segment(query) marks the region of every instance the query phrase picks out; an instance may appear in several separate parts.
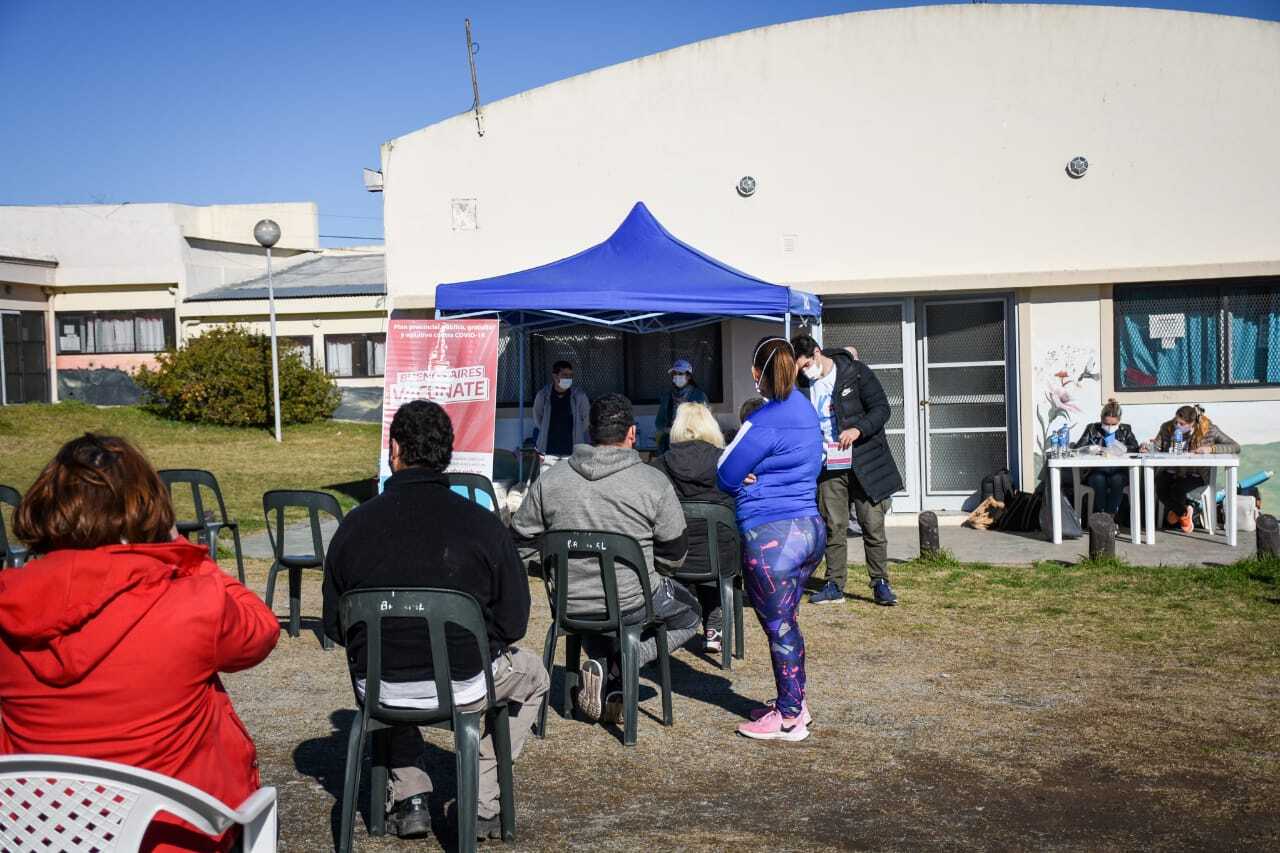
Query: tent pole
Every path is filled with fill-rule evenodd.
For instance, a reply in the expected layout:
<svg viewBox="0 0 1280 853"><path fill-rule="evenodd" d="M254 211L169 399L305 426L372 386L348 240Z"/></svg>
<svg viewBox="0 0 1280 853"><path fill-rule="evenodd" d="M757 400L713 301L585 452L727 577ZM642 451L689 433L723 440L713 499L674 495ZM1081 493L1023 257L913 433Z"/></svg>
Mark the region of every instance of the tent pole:
<svg viewBox="0 0 1280 853"><path fill-rule="evenodd" d="M784 326L784 336L789 342L791 337L791 313L789 309L785 315Z"/></svg>
<svg viewBox="0 0 1280 853"><path fill-rule="evenodd" d="M521 450L524 444L525 432L525 390L526 362L527 354L526 350L527 342L524 328L522 326L517 328L517 344L519 348L519 369L518 373L519 391L519 413L518 417L519 431L516 451L519 462L519 476L522 482L525 474L523 470L524 456Z"/></svg>

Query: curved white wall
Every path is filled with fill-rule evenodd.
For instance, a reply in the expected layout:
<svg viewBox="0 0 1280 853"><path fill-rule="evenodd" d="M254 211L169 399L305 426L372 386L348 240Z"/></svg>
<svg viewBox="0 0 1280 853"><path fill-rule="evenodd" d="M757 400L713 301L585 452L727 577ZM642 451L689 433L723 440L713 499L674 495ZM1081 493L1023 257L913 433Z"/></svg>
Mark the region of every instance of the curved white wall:
<svg viewBox="0 0 1280 853"><path fill-rule="evenodd" d="M485 137L479 138L468 113L387 143L383 149L389 288L394 295L431 294L436 283L500 273L561 257L605 237L640 198L673 232L715 256L769 280L821 283L825 292L856 292L865 280L1012 274L1090 271L1084 280L1109 281L1094 272L1218 264L1270 264L1280 259L1280 24L1203 14L1103 7L1001 5L923 7L849 14L741 32L585 74L485 106ZM477 199L479 229L454 232L450 218L451 198ZM1077 153L1090 158L1087 177L1071 181L1063 167ZM750 199L738 198L733 186L744 173L757 177L760 190ZM797 235L798 251L784 253L782 235Z"/></svg>

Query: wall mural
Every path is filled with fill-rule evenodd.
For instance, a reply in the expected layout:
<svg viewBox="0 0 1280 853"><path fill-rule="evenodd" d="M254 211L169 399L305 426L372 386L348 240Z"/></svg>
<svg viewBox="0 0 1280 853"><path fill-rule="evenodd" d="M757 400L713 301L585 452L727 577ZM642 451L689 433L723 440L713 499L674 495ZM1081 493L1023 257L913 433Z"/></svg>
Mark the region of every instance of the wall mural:
<svg viewBox="0 0 1280 853"><path fill-rule="evenodd" d="M1101 405L1097 350L1091 347L1074 344L1055 344L1037 353L1034 361L1035 411L1038 427L1034 457L1034 467L1038 475L1043 464L1051 433L1065 425L1070 426L1073 438L1077 437L1085 425L1095 420Z"/></svg>

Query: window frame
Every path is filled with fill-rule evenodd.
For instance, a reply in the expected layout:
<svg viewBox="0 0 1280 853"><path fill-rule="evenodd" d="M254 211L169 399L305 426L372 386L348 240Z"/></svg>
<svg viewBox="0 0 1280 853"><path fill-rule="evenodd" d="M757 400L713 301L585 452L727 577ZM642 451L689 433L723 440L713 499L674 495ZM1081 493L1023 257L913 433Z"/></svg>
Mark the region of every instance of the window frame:
<svg viewBox="0 0 1280 853"><path fill-rule="evenodd" d="M1112 293L1112 381L1114 391L1123 394L1153 395L1186 391L1239 391L1247 389L1280 388L1280 381L1232 382L1231 298L1246 288L1257 287L1280 289L1280 277L1246 277L1237 279L1220 279L1146 282L1114 285ZM1201 296L1212 296L1217 305L1214 311L1217 343L1216 383L1160 385L1133 387L1124 383L1121 343L1124 333L1124 322L1127 316L1121 307L1125 299L1125 291L1153 287L1167 288L1174 292L1170 298L1177 298L1177 291L1197 290Z"/></svg>
<svg viewBox="0 0 1280 853"><path fill-rule="evenodd" d="M164 308L70 311L58 311L54 312L55 340L55 356L153 355L174 350L176 346L176 310ZM88 344L87 325L95 319L117 319L128 316L134 323L134 348L129 350L91 350L65 351L62 346L61 324L73 320L79 324L81 344ZM163 323L164 347L157 350L136 348L139 337L137 323L139 316L146 314L160 314Z"/></svg>
<svg viewBox="0 0 1280 853"><path fill-rule="evenodd" d="M323 358L325 374L336 379L354 379L383 378L385 374L385 358L386 332L356 332L354 333L327 333L323 335L324 354ZM352 339L352 344L360 344L363 348L358 361L353 351L352 366L352 373L348 375L337 375L330 370L328 359L328 345L331 339L337 338ZM370 372L372 366L368 364L368 348L371 341L380 337L384 348L384 357L383 372L375 373ZM365 372L356 372L357 364L363 364Z"/></svg>

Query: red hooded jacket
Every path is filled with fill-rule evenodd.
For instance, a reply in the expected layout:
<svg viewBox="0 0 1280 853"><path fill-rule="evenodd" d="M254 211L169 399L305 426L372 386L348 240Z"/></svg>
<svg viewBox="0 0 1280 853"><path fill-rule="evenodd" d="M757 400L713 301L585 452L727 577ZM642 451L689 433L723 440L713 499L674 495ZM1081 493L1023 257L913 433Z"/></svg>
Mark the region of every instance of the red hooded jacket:
<svg viewBox="0 0 1280 853"><path fill-rule="evenodd" d="M256 752L248 731L235 713L217 674L250 668L265 659L278 641L279 621L255 594L221 571L202 547L180 539L168 543L107 546L92 550L62 550L0 574L0 753L64 754L116 762L162 773L202 789L234 808L260 786ZM183 822L161 815L148 838L160 845L144 845L144 849L223 849L232 835L213 843L179 829Z"/></svg>

